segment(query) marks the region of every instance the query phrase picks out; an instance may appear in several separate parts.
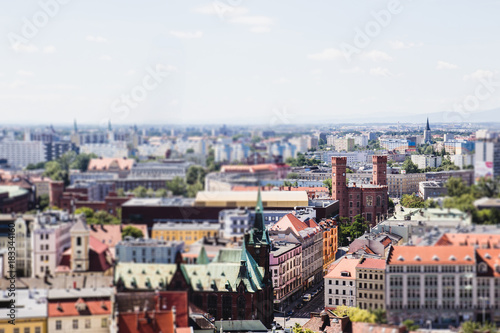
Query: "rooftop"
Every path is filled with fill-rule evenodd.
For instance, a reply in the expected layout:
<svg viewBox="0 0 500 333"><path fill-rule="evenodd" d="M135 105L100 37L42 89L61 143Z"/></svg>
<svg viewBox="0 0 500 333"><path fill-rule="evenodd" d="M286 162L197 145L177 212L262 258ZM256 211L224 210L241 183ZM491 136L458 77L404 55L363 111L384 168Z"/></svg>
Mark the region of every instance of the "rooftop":
<svg viewBox="0 0 500 333"><path fill-rule="evenodd" d="M387 262L388 265L475 265L475 258L474 247L470 246L394 246L390 252Z"/></svg>
<svg viewBox="0 0 500 333"><path fill-rule="evenodd" d="M197 193L195 201L195 206L218 207L255 207L257 202L257 191L242 191L238 192L228 191L219 191L215 192L203 191ZM261 194L264 207L285 207L308 206L308 197L306 191L263 191Z"/></svg>
<svg viewBox="0 0 500 333"><path fill-rule="evenodd" d="M360 261L359 259L352 259L344 257L338 261L333 263L329 271L325 277L325 278L336 279L345 279L354 280L356 277L356 267Z"/></svg>
<svg viewBox="0 0 500 333"><path fill-rule="evenodd" d="M162 207L176 207L181 206L186 207L190 207L194 206L195 201L193 198L174 197L170 198L133 198L124 203L122 206L128 207L139 206Z"/></svg>
<svg viewBox="0 0 500 333"><path fill-rule="evenodd" d="M16 318L20 319L27 318L47 318L47 289L17 289L15 293L16 293ZM0 295L0 303L9 302L12 298L8 296L7 287L5 288L2 287L3 291Z"/></svg>
<svg viewBox="0 0 500 333"><path fill-rule="evenodd" d="M29 192L25 189L18 186L0 186L0 193L8 193L9 198L20 196L21 196L28 193Z"/></svg>

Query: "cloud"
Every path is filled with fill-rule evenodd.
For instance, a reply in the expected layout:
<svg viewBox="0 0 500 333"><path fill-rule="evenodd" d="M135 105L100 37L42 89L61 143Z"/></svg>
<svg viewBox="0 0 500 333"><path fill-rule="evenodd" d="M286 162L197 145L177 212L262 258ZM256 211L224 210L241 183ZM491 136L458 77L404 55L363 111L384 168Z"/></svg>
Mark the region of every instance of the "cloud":
<svg viewBox="0 0 500 333"><path fill-rule="evenodd" d="M438 61L436 68L436 69L441 70L450 70L458 68L458 66L454 64L449 63L444 61Z"/></svg>
<svg viewBox="0 0 500 333"><path fill-rule="evenodd" d="M100 60L107 61L111 61L112 59L112 57L108 55L102 55L100 58Z"/></svg>
<svg viewBox="0 0 500 333"><path fill-rule="evenodd" d="M96 36L88 35L87 37L86 35L86 40L90 42L102 43L106 43L107 41L107 39L101 36Z"/></svg>
<svg viewBox="0 0 500 333"><path fill-rule="evenodd" d="M309 54L307 58L314 60L332 60L334 59L343 57L343 53L339 50L334 48L328 48L318 53Z"/></svg>
<svg viewBox="0 0 500 333"><path fill-rule="evenodd" d="M282 77L273 81L274 84L285 84L290 82L291 81L286 78Z"/></svg>
<svg viewBox="0 0 500 333"><path fill-rule="evenodd" d="M18 72L17 70L17 75L22 76L29 77L34 76L34 73L30 71L20 70Z"/></svg>
<svg viewBox="0 0 500 333"><path fill-rule="evenodd" d="M170 34L178 38L185 39L191 39L200 38L203 36L203 32L201 31L192 32L182 31L170 31Z"/></svg>
<svg viewBox="0 0 500 333"><path fill-rule="evenodd" d="M483 70L479 69L481 70L476 70L476 71L468 75L464 75L463 80L467 81L471 80L472 81L478 81L482 79L489 79L493 77L496 73L492 71L487 70Z"/></svg>
<svg viewBox="0 0 500 333"><path fill-rule="evenodd" d="M374 61L376 62L381 61L391 61L394 59L386 53L382 51L376 50L371 50L371 51L364 53L360 56L364 59Z"/></svg>
<svg viewBox="0 0 500 333"><path fill-rule="evenodd" d="M53 45L50 45L43 48L43 53L50 54L55 53L56 49Z"/></svg>
<svg viewBox="0 0 500 333"><path fill-rule="evenodd" d="M405 43L406 42L395 40L397 41L390 41L391 47L394 49L408 49L416 47L420 47L423 46L423 43L415 43L411 42Z"/></svg>
<svg viewBox="0 0 500 333"><path fill-rule="evenodd" d="M265 33L271 31L270 26L274 24L274 20L272 18L265 16L235 16L228 22L235 24L246 25L252 27L248 30L255 33Z"/></svg>
<svg viewBox="0 0 500 333"><path fill-rule="evenodd" d="M322 69L314 69L313 71L312 69L310 73L314 75L320 75L324 72L323 71Z"/></svg>
<svg viewBox="0 0 500 333"><path fill-rule="evenodd" d="M375 68L371 68L370 71L370 75L377 76L381 76L386 77L393 76L393 75L387 68L377 67Z"/></svg>
<svg viewBox="0 0 500 333"><path fill-rule="evenodd" d="M340 73L353 74L363 74L365 71L361 68L357 66L355 67L346 69L342 69L341 68Z"/></svg>
<svg viewBox="0 0 500 333"><path fill-rule="evenodd" d="M124 74L127 76L131 76L135 74L136 72L135 70L131 69L129 70Z"/></svg>
<svg viewBox="0 0 500 333"><path fill-rule="evenodd" d="M38 52L38 48L34 45L32 44L28 44L18 43L14 45L13 44L12 48L14 51L22 53L33 53Z"/></svg>
<svg viewBox="0 0 500 333"><path fill-rule="evenodd" d="M238 6L233 6L217 1L216 1L211 4L206 5L197 7L193 10L196 12L207 15L217 15L222 16L226 15L231 16L243 15L247 13L248 9L244 7Z"/></svg>
<svg viewBox="0 0 500 333"><path fill-rule="evenodd" d="M173 72L177 71L177 68L175 66L171 65L157 64L156 66L156 70L159 71Z"/></svg>

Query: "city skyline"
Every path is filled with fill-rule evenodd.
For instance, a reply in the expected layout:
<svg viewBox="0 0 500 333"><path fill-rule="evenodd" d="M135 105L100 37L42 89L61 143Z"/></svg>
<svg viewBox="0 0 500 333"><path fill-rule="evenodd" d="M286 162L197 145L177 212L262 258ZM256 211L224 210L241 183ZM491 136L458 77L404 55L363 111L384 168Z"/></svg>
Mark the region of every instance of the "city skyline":
<svg viewBox="0 0 500 333"><path fill-rule="evenodd" d="M70 124L75 117L83 124L105 124L109 119L114 124L249 124L290 125L327 122L358 123L380 118L393 118L417 115L424 120L428 115L440 114L442 118L430 122L476 122L476 113L500 107L496 58L500 50L494 42L497 22L493 16L499 9L499 3L488 2L479 7L464 1L449 3L397 1L370 1L360 6L344 2L311 4L277 2L273 3L220 0L184 3L152 1L146 7L127 2L98 3L52 0L48 1L10 4L2 8L4 67L0 72L1 99L4 112L3 123L39 123Z"/></svg>

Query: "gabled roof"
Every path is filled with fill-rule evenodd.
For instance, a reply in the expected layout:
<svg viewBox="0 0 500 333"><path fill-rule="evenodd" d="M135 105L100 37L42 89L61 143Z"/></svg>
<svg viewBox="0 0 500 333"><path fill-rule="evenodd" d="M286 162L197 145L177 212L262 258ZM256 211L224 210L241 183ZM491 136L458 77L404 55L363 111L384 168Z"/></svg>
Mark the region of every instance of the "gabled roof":
<svg viewBox="0 0 500 333"><path fill-rule="evenodd" d="M385 270L386 266L386 263L384 259L368 258L362 258L356 267L356 268L367 269L380 269Z"/></svg>
<svg viewBox="0 0 500 333"><path fill-rule="evenodd" d="M122 234L121 225L90 225L90 235L94 237L104 244L111 248L115 247L117 243L122 240ZM147 225L143 224L128 224L122 227L131 226L139 229L143 232L144 238L148 238Z"/></svg>
<svg viewBox="0 0 500 333"><path fill-rule="evenodd" d="M285 230L289 228L296 234L298 235L300 231L304 230L309 227L308 226L307 224L301 221L296 217L293 214L289 213L281 218L280 220L271 227L268 229L272 231Z"/></svg>
<svg viewBox="0 0 500 333"><path fill-rule="evenodd" d="M76 300L49 301L48 308L48 317L78 316L83 315L100 315L111 314L111 303L109 299L96 300L94 297L92 300L86 300L80 299ZM78 311L77 303L84 304L85 306L81 308L83 310Z"/></svg>
<svg viewBox="0 0 500 333"><path fill-rule="evenodd" d="M78 216L77 221L71 228L71 231L88 231L89 229L86 222L85 218L82 216Z"/></svg>
<svg viewBox="0 0 500 333"><path fill-rule="evenodd" d="M500 248L500 234L489 234L491 233L484 234L462 233L445 233L436 243L436 245L441 245L445 246L449 245L462 246L478 246L478 248Z"/></svg>
<svg viewBox="0 0 500 333"><path fill-rule="evenodd" d="M478 261L483 262L487 264L489 268L487 275L496 277L496 278L500 277L500 249L477 249L476 252L478 259ZM478 274L482 273L478 271Z"/></svg>
<svg viewBox="0 0 500 333"><path fill-rule="evenodd" d="M354 280L356 277L356 267L360 260L356 259L348 258L344 257L338 262L331 269L324 278L337 279L345 279ZM343 276L343 273L347 273L345 272L349 273L345 276Z"/></svg>

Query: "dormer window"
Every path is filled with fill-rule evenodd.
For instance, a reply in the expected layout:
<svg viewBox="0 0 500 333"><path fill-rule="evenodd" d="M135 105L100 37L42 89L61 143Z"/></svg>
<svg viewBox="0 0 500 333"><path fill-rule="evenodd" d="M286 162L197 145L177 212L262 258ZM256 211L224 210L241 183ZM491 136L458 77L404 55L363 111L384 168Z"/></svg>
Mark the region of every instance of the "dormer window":
<svg viewBox="0 0 500 333"><path fill-rule="evenodd" d="M478 272L481 273L487 273L487 264L483 262L479 264L478 267Z"/></svg>
<svg viewBox="0 0 500 333"><path fill-rule="evenodd" d="M400 255L397 259L399 261L404 261L404 257Z"/></svg>

